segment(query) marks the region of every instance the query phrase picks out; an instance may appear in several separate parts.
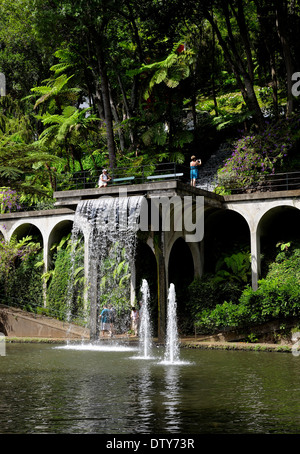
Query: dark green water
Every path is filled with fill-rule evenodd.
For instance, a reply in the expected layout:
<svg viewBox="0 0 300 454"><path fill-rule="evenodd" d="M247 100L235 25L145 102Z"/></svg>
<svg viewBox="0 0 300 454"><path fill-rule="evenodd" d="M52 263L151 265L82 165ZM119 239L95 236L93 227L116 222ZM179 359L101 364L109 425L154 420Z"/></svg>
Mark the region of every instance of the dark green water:
<svg viewBox="0 0 300 454"><path fill-rule="evenodd" d="M6 356L0 356L0 434L193 434L300 434L300 358L286 353L190 350L180 350L180 358L186 363L179 365L165 365L159 363L164 350L156 349L154 360L136 359L137 351L87 351L69 350L46 344L6 344Z"/></svg>

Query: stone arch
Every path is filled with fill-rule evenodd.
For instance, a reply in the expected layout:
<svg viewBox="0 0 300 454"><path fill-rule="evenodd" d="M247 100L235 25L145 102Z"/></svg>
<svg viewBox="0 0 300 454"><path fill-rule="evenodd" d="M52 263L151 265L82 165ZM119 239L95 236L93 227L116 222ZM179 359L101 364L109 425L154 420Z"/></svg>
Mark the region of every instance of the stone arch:
<svg viewBox="0 0 300 454"><path fill-rule="evenodd" d="M16 225L10 231L9 236L9 240L12 236L16 236L18 240L22 239L23 237L28 236L38 237L41 241L41 247L43 247L45 240L43 234L39 228L35 223L31 222L23 222L21 223L16 223Z"/></svg>
<svg viewBox="0 0 300 454"><path fill-rule="evenodd" d="M300 243L300 209L290 205L281 204L268 210L262 215L257 226L257 230L260 242L260 251L267 257L274 258L277 252L276 243L281 242L296 241ZM263 276L265 271L263 267L261 271Z"/></svg>
<svg viewBox="0 0 300 454"><path fill-rule="evenodd" d="M72 232L73 222L74 221L70 220L66 219L66 220L59 221L52 229L48 237L48 245L49 263L50 265L52 258L50 251L51 249L54 244L58 244L64 236L65 236Z"/></svg>
<svg viewBox="0 0 300 454"><path fill-rule="evenodd" d="M189 284L193 281L194 277L194 261L192 252L188 242L187 244L182 237L178 237L174 242L171 249L170 248L169 258L167 263L168 267L168 282L174 284L175 288L180 286L178 284L182 285L185 282Z"/></svg>
<svg viewBox="0 0 300 454"><path fill-rule="evenodd" d="M166 243L165 259L166 263L166 267L169 275L170 260L170 256L173 250L174 245L178 243L178 241L183 243L189 251L191 255L193 263L193 270L192 274L193 278L199 276L201 276L202 272L202 266L201 247L201 243L197 242L187 242L183 234L185 232L174 232L171 237ZM169 284L171 282L169 278L168 280Z"/></svg>
<svg viewBox="0 0 300 454"><path fill-rule="evenodd" d="M177 303L177 311L179 328L181 332L186 332L190 330L187 306L187 297L188 287L193 281L195 276L194 261L193 253L191 249L190 243L186 242L182 236L180 236L174 241L169 254L169 259L167 263L168 269L168 284L173 283L175 287Z"/></svg>
<svg viewBox="0 0 300 454"><path fill-rule="evenodd" d="M154 251L149 242L145 242L140 239L137 242L136 250L135 269L135 289L134 293L137 299L141 298L140 291L141 287L143 278L147 280L149 287L150 296L150 300L151 318L153 322L154 335L157 335L157 325L156 321L158 320L158 297L157 274L157 265L155 256Z"/></svg>
<svg viewBox="0 0 300 454"><path fill-rule="evenodd" d="M246 249L246 248L250 250L250 230L249 225L245 217L240 213L231 209L227 209L223 210L211 210L206 213L204 231L204 271L209 272L214 272L215 266L217 262L223 253L229 253L234 250Z"/></svg>
<svg viewBox="0 0 300 454"><path fill-rule="evenodd" d="M156 285L157 275L157 271L156 260L154 252L150 245L146 242L139 240L137 241L136 252L135 266L136 270L136 289L138 294L143 278L147 280L150 288L154 288Z"/></svg>
<svg viewBox="0 0 300 454"><path fill-rule="evenodd" d="M7 236L7 230L6 232L5 227L0 225L0 240L6 240Z"/></svg>

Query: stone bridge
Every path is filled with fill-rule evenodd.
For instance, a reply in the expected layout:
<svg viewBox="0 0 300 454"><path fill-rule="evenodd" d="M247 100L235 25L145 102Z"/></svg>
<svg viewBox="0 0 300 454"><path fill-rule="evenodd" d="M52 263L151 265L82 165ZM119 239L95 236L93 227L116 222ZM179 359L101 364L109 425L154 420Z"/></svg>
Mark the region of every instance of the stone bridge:
<svg viewBox="0 0 300 454"><path fill-rule="evenodd" d="M178 214L175 209L171 212L171 229L160 231L161 247L155 250L153 236L149 235L142 248L142 257L155 268L159 280L161 307L164 308L169 283L183 278L190 282L195 277L200 277L205 270L213 270L218 257L227 247L234 245L250 248L251 254L252 286L256 290L261 272L261 248L266 246L275 237L287 241L291 238L300 238L300 190L293 190L273 192L260 192L249 194L223 196L202 190L176 180L92 189L61 191L54 194L56 209L40 211L20 212L0 215L0 230L5 240L9 240L15 234L19 239L26 235L39 235L43 246L45 267L46 271L51 265L51 257L50 250L53 244L58 242L62 237L71 231L77 206L80 201L104 197L112 197L142 195L150 203L152 199L160 199L164 197L170 200L189 198L193 204L193 216L197 215L196 202L198 198L203 200L203 211L204 235L194 241L187 241L187 228L182 224L182 230L173 228ZM133 273L132 288L132 296L135 291L135 273ZM166 318L163 308L161 323ZM87 269L89 257L86 253L85 257Z"/></svg>

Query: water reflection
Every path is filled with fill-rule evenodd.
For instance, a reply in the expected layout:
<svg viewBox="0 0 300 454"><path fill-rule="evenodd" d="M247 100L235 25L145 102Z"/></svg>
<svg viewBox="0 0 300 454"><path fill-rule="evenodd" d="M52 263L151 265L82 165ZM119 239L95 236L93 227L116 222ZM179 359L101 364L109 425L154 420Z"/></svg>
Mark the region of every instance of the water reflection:
<svg viewBox="0 0 300 454"><path fill-rule="evenodd" d="M156 359L150 360L133 359L132 351L86 351L59 349L45 345L12 345L7 345L7 355L0 358L0 433L97 433L101 434L168 433L196 434L213 433L298 433L300 425L300 360L288 354L248 352L199 351L183 350L179 353L186 365L161 365L161 352L156 351Z"/></svg>
<svg viewBox="0 0 300 454"><path fill-rule="evenodd" d="M162 393L163 398L164 396L163 404L165 408L165 427L167 432L174 433L180 431L181 412L180 409L181 400L180 385L180 368L174 366L165 369L165 389Z"/></svg>
<svg viewBox="0 0 300 454"><path fill-rule="evenodd" d="M155 399L154 392L154 381L150 365L147 361L146 364L141 367L138 375L131 387L133 402L135 401L136 407L134 413L139 415L139 421L138 426L135 431L143 433L147 433L151 432L152 422L153 418L155 415L155 411L153 407L153 403Z"/></svg>

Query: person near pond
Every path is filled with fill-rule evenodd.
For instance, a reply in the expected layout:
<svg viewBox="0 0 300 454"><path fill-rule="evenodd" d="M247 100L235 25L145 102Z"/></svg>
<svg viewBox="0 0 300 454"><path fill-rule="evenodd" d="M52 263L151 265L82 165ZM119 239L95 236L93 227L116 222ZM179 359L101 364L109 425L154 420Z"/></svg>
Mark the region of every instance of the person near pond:
<svg viewBox="0 0 300 454"><path fill-rule="evenodd" d="M106 330L107 331L108 331L110 335L111 333L110 312L106 305L104 305L100 315L100 328L102 335L103 337Z"/></svg>
<svg viewBox="0 0 300 454"><path fill-rule="evenodd" d="M110 182L111 178L108 174L107 171L107 169L103 169L102 173L99 178L98 183L98 187L106 187L108 182L109 180Z"/></svg>
<svg viewBox="0 0 300 454"><path fill-rule="evenodd" d="M138 336L139 317L139 313L135 307L132 307L131 316L132 322L132 326L134 333L135 336Z"/></svg>
<svg viewBox="0 0 300 454"><path fill-rule="evenodd" d="M190 167L190 174L191 186L194 186L195 188L196 183L197 178L198 180L199 175L199 171L198 169L201 164L201 159L195 159L197 158L193 155L191 158Z"/></svg>

